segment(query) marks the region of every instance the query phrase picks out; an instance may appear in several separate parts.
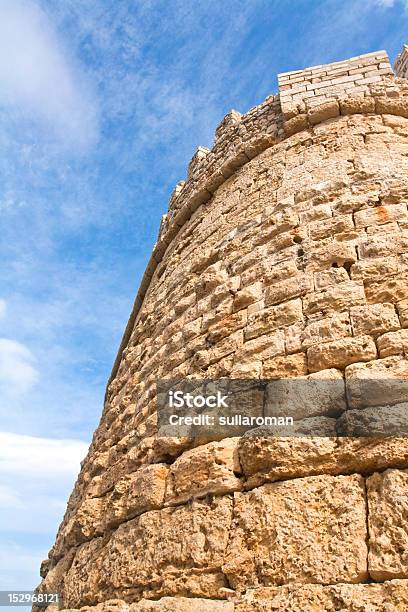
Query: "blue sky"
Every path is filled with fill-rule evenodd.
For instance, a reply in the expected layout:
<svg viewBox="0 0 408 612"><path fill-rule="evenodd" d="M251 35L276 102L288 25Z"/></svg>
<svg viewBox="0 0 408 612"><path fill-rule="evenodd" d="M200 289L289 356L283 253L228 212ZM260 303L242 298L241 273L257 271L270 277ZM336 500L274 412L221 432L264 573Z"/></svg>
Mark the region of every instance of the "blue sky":
<svg viewBox="0 0 408 612"><path fill-rule="evenodd" d="M0 455L0 588L32 589L38 581L38 565L51 546L73 482L101 412L104 388L172 187L185 176L187 164L198 145L211 146L214 129L231 107L244 112L277 90L276 73L386 48L393 62L404 41L408 43L408 1L396 0L198 0L0 0Z"/></svg>

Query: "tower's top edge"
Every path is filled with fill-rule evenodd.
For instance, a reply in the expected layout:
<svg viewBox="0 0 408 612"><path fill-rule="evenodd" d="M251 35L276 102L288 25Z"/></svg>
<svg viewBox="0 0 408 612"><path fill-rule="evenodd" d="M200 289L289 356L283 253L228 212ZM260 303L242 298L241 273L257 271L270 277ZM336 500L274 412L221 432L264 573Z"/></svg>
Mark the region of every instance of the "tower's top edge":
<svg viewBox="0 0 408 612"><path fill-rule="evenodd" d="M325 70L329 68L336 68L353 63L364 63L366 59L375 58L379 59L383 58L387 61L389 61L388 55L385 50L376 51L342 60L326 64L316 65L304 68L277 74L279 80L283 77L289 77L297 75L314 71L320 71Z"/></svg>
<svg viewBox="0 0 408 612"><path fill-rule="evenodd" d="M404 44L402 49L399 55L398 55L394 64L394 70L396 75L401 78L408 78L408 45Z"/></svg>

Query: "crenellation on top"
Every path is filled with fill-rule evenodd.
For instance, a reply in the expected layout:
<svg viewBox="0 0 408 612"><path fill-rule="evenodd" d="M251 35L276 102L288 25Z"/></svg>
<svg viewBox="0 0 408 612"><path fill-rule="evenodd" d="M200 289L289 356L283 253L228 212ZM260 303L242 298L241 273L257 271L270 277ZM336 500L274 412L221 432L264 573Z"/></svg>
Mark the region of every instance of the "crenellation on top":
<svg viewBox="0 0 408 612"><path fill-rule="evenodd" d="M201 146L198 146L196 151L191 160L188 166L187 180L195 179L194 178L198 171L199 173L202 162L207 156L210 152L209 148Z"/></svg>
<svg viewBox="0 0 408 612"><path fill-rule="evenodd" d="M404 45L401 53L397 57L394 66L395 73L398 77L403 78L408 78L408 45Z"/></svg>
<svg viewBox="0 0 408 612"><path fill-rule="evenodd" d="M242 117L241 113L238 111L233 109L228 113L227 113L215 131L215 138L214 142L217 143L221 139L230 128L240 122Z"/></svg>
<svg viewBox="0 0 408 612"><path fill-rule="evenodd" d="M324 65L315 66L291 73L278 74L278 82L283 114L285 119L291 119L296 113L293 107L316 106L324 102L337 99L345 95L363 94L368 91L368 86L381 81L385 77L394 75L386 51L379 51L358 56L345 60ZM303 107L297 109L304 111Z"/></svg>

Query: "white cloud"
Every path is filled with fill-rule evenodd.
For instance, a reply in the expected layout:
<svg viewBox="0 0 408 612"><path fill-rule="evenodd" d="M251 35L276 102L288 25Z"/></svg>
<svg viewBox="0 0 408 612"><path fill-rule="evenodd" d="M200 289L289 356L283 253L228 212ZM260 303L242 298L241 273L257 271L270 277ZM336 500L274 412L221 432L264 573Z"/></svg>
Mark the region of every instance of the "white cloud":
<svg viewBox="0 0 408 612"><path fill-rule="evenodd" d="M14 340L4 338L0 338L0 390L5 394L25 392L29 390L38 380L38 372L34 366L35 358L27 347L21 343Z"/></svg>
<svg viewBox="0 0 408 612"><path fill-rule="evenodd" d="M0 432L0 478L6 476L16 478L39 478L48 480L55 478L70 479L78 473L80 461L84 458L88 447L86 443L78 440L43 438L4 432Z"/></svg>
<svg viewBox="0 0 408 612"><path fill-rule="evenodd" d="M43 438L0 431L0 531L18 533L40 533L54 535L62 518L68 497L80 469L80 463L87 451L88 444L79 440Z"/></svg>
<svg viewBox="0 0 408 612"><path fill-rule="evenodd" d="M88 445L80 440L44 438L5 432L0 432L0 589L33 589L39 582L39 567L53 541L66 506L66 502L80 468L80 462L86 454Z"/></svg>
<svg viewBox="0 0 408 612"><path fill-rule="evenodd" d="M52 128L59 139L70 145L74 144L82 148L94 143L97 136L97 115L92 97L79 68L68 57L67 50L63 48L46 14L32 0L2 0L0 4L0 105L13 112L17 108L24 118L43 121L48 129Z"/></svg>

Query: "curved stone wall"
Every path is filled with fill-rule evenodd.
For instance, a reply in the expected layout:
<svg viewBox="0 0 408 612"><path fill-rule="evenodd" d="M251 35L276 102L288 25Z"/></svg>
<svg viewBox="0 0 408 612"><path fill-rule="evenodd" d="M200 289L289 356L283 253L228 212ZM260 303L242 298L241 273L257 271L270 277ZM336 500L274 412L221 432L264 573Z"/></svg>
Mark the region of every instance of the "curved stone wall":
<svg viewBox="0 0 408 612"><path fill-rule="evenodd" d="M408 81L390 76L382 51L330 66L319 67L279 79L285 89L243 117L232 111L217 130L213 151L200 148L190 164L187 181L175 188L108 386L103 414L48 560L43 564L41 589L61 592L66 609L98 605L98 609L141 610L332 610L391 609L397 602L408 602L408 538L405 501L408 490L408 438L337 438L336 421L345 410L349 419L372 418L373 407L403 412L405 399L388 381L408 379ZM268 378L317 377L346 382L337 413L324 408L327 437L269 438L256 434L211 441L156 437L156 379L183 378ZM357 383L368 378L384 380L384 392L360 396ZM316 103L315 82L330 89ZM376 69L378 78L366 73Z"/></svg>

